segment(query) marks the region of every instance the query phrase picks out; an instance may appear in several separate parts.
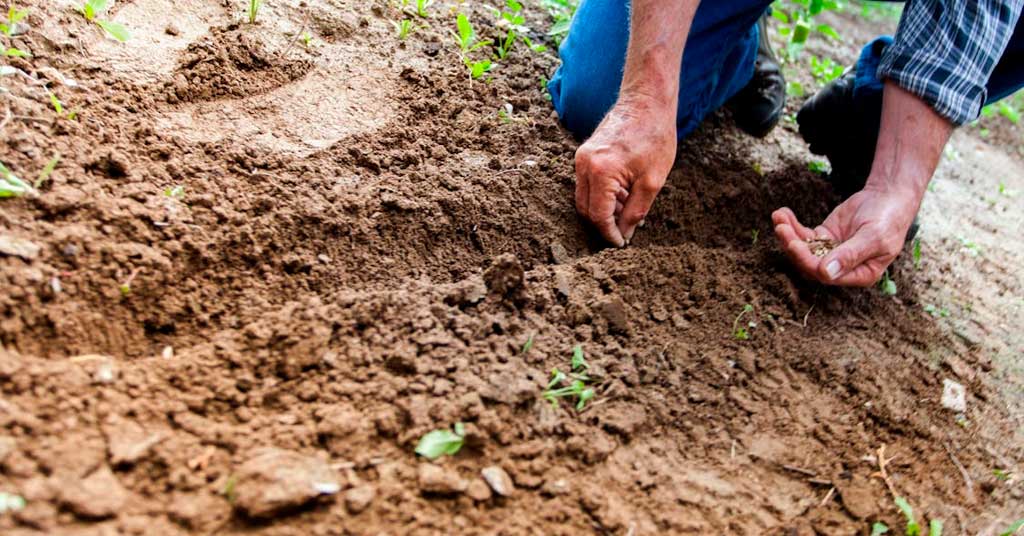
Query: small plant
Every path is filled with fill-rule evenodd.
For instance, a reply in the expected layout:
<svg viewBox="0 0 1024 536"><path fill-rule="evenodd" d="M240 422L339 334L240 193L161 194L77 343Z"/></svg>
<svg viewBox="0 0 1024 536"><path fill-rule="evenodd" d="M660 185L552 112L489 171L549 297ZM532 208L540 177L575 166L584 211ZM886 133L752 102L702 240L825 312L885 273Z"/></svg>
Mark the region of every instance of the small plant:
<svg viewBox="0 0 1024 536"><path fill-rule="evenodd" d="M827 58L823 60L813 55L810 58L810 66L812 75L820 86L824 86L842 76L845 70L844 66L835 62L831 59Z"/></svg>
<svg viewBox="0 0 1024 536"><path fill-rule="evenodd" d="M1008 527L1004 532L1001 532L999 536L1014 536L1024 528L1024 519L1020 519L1015 522Z"/></svg>
<svg viewBox="0 0 1024 536"><path fill-rule="evenodd" d="M247 10L248 20L250 24L256 24L259 12L262 6L263 0L249 0L248 8Z"/></svg>
<svg viewBox="0 0 1024 536"><path fill-rule="evenodd" d="M579 4L579 0L542 0L542 4L547 10L552 20L552 24L548 30L547 35L552 38L557 47L568 33L569 27L572 19Z"/></svg>
<svg viewBox="0 0 1024 536"><path fill-rule="evenodd" d="M743 316L754 311L752 304L745 304L742 310L734 320L732 333L735 340L748 340L750 336L747 327L752 328L756 326L756 322L752 321L745 326L741 326L740 322Z"/></svg>
<svg viewBox="0 0 1024 536"><path fill-rule="evenodd" d="M395 28L397 36L399 40L405 40L415 29L412 20L408 19L403 19L400 21L392 21L392 24Z"/></svg>
<svg viewBox="0 0 1024 536"><path fill-rule="evenodd" d="M582 346L577 344L573 349L573 354L570 365L572 370L568 374L561 371L556 367L552 371L552 378L542 396L551 403L553 407L557 407L559 398L576 397L576 411L583 410L587 402L595 397L595 391L586 385L590 380L586 372L590 367L585 359Z"/></svg>
<svg viewBox="0 0 1024 536"><path fill-rule="evenodd" d="M429 14L426 10L435 2L432 0L416 0L416 14L423 18L428 18Z"/></svg>
<svg viewBox="0 0 1024 536"><path fill-rule="evenodd" d="M526 342L522 346L521 350L521 354L527 354L532 348L534 344L534 340L535 334L531 333Z"/></svg>
<svg viewBox="0 0 1024 536"><path fill-rule="evenodd" d="M27 16L29 12L28 8L19 10L12 4L9 8L6 21L0 24L0 30L6 37L13 37L17 24Z"/></svg>
<svg viewBox="0 0 1024 536"><path fill-rule="evenodd" d="M72 121L77 118L77 110L67 111L55 94L51 93L49 95L52 106L57 114L58 118L65 119Z"/></svg>
<svg viewBox="0 0 1024 536"><path fill-rule="evenodd" d="M964 250L969 256L974 257L981 255L982 251L980 246L971 240L965 237L961 236L957 238L959 239Z"/></svg>
<svg viewBox="0 0 1024 536"><path fill-rule="evenodd" d="M823 174L827 174L830 169L829 165L825 162L821 161L813 160L808 163L808 169L814 173Z"/></svg>
<svg viewBox="0 0 1024 536"><path fill-rule="evenodd" d="M14 174L4 165L0 162L0 198L20 197L26 195L32 196L37 195L36 189L31 185L23 181Z"/></svg>
<svg viewBox="0 0 1024 536"><path fill-rule="evenodd" d="M177 185L175 186L166 188L163 193L166 197L175 198L183 198L185 193L183 185Z"/></svg>
<svg viewBox="0 0 1024 536"><path fill-rule="evenodd" d="M434 430L422 436L414 452L430 460L434 460L444 455L452 456L459 452L464 443L465 427L463 423L456 422L453 430L445 429L440 429Z"/></svg>
<svg viewBox="0 0 1024 536"><path fill-rule="evenodd" d="M913 262L915 269L919 269L922 257L921 243L921 239L918 237L914 239L912 246L912 256Z"/></svg>
<svg viewBox="0 0 1024 536"><path fill-rule="evenodd" d="M772 16L784 25L777 30L779 34L787 39L784 57L792 60L799 56L812 32L816 32L838 41L842 40L834 28L826 24L815 24L814 19L823 11L840 9L839 2L832 0L789 0L785 2L775 2L772 6Z"/></svg>
<svg viewBox="0 0 1024 536"><path fill-rule="evenodd" d="M752 229L751 232L751 247L755 246L758 242L759 238L759 230L757 229Z"/></svg>
<svg viewBox="0 0 1024 536"><path fill-rule="evenodd" d="M55 154L47 163L41 171L33 185L34 188L38 190L49 178L50 176L56 168L61 158L61 154Z"/></svg>
<svg viewBox="0 0 1024 536"><path fill-rule="evenodd" d="M463 13L459 13L456 20L456 24L458 32L455 35L458 46L459 45L463 61L469 70L471 79L478 79L493 68L492 64L490 60L475 61L471 58L471 53L482 47L491 45L493 41L487 40L479 40L467 16Z"/></svg>
<svg viewBox="0 0 1024 536"><path fill-rule="evenodd" d="M898 291L896 283L890 278L888 270L886 270L879 282L879 289L882 294L886 296L895 296Z"/></svg>
<svg viewBox="0 0 1024 536"><path fill-rule="evenodd" d="M79 10L88 21L97 24L108 35L118 41L124 42L130 39L130 34L125 26L112 21L98 18L106 12L113 4L113 0L87 0Z"/></svg>
<svg viewBox="0 0 1024 536"><path fill-rule="evenodd" d="M1000 182L998 186L998 192L1001 196L1009 198L1013 198L1017 196L1017 191L1007 188L1005 182Z"/></svg>
<svg viewBox="0 0 1024 536"><path fill-rule="evenodd" d="M889 527L881 522L877 522L872 525L871 536L880 536L889 532Z"/></svg>
<svg viewBox="0 0 1024 536"><path fill-rule="evenodd" d="M222 494L230 504L234 504L236 497L236 488L238 480L236 475L233 474L228 476L221 491Z"/></svg>
<svg viewBox="0 0 1024 536"><path fill-rule="evenodd" d="M923 307L924 311L932 316L937 318L940 317L945 318L950 316L950 310L944 307L940 308L932 304L928 304Z"/></svg>
<svg viewBox="0 0 1024 536"><path fill-rule="evenodd" d="M943 521L935 519L930 521L927 535L922 535L920 524L917 521L912 508L908 502L902 497L896 497L895 503L906 519L906 528L905 532L906 536L941 536L943 529Z"/></svg>

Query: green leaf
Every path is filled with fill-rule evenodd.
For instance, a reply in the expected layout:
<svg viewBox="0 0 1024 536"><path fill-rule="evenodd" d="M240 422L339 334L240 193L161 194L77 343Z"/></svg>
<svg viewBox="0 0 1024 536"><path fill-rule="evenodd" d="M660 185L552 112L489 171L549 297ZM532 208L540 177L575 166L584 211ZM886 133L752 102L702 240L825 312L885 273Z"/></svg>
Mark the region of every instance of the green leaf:
<svg viewBox="0 0 1024 536"><path fill-rule="evenodd" d="M64 116L64 108L62 104L58 98L54 94L50 93L49 95L51 103L57 114L62 117Z"/></svg>
<svg viewBox="0 0 1024 536"><path fill-rule="evenodd" d="M871 536L880 536L884 534L889 532L888 526L881 522L875 522L872 527Z"/></svg>
<svg viewBox="0 0 1024 536"><path fill-rule="evenodd" d="M585 406L585 404L595 396L595 391L591 388L587 388L580 391L578 395L578 400L576 406L577 411L581 411Z"/></svg>
<svg viewBox="0 0 1024 536"><path fill-rule="evenodd" d="M523 345L521 350L521 354L525 354L529 352L532 348L534 343L534 335L535 334L531 333L527 340Z"/></svg>
<svg viewBox="0 0 1024 536"><path fill-rule="evenodd" d="M55 154L48 162L40 173L33 186L37 189L48 179L58 164L61 158L61 154Z"/></svg>
<svg viewBox="0 0 1024 536"><path fill-rule="evenodd" d="M920 263L922 258L921 241L919 237L914 239L912 249L912 253L913 263L916 269L920 267Z"/></svg>
<svg viewBox="0 0 1024 536"><path fill-rule="evenodd" d="M842 41L841 37L835 29L830 26L826 24L821 24L816 27L816 29L818 32L838 41Z"/></svg>
<svg viewBox="0 0 1024 536"><path fill-rule="evenodd" d="M940 520L936 520L934 519L930 521L929 528L929 536L942 536L943 528L943 522Z"/></svg>
<svg viewBox="0 0 1024 536"><path fill-rule="evenodd" d="M0 198L19 197L28 194L34 194L35 190L32 186L20 179L0 162Z"/></svg>
<svg viewBox="0 0 1024 536"><path fill-rule="evenodd" d="M1020 519L1014 523L998 536L1013 536L1024 527L1024 519Z"/></svg>
<svg viewBox="0 0 1024 536"><path fill-rule="evenodd" d="M434 460L444 455L454 455L462 448L464 441L464 425L458 422L455 426L455 431L444 429L434 430L422 436L415 450L416 453L430 460Z"/></svg>
<svg viewBox="0 0 1024 536"><path fill-rule="evenodd" d="M100 26L109 36L122 43L130 39L130 34L126 27L119 23L105 20L95 20L96 24Z"/></svg>
<svg viewBox="0 0 1024 536"><path fill-rule="evenodd" d="M582 345L576 345L573 349L573 355L571 359L571 367L573 372L577 372L581 370L589 370L589 364L585 359Z"/></svg>
<svg viewBox="0 0 1024 536"><path fill-rule="evenodd" d="M457 22L458 35L461 47L464 50L468 50L474 39L474 31L468 17L462 13L458 13L456 24Z"/></svg>
<svg viewBox="0 0 1024 536"><path fill-rule="evenodd" d="M789 24L790 20L787 14L782 11L778 9L773 8L771 13L772 17L784 24Z"/></svg>
<svg viewBox="0 0 1024 536"><path fill-rule="evenodd" d="M895 504L903 514L907 521L906 530L906 536L920 536L921 531L920 526L917 522L912 508L908 502L902 497L897 497L895 500Z"/></svg>
<svg viewBox="0 0 1024 536"><path fill-rule="evenodd" d="M30 54L17 48L11 47L4 51L4 55L8 57L26 57L30 56Z"/></svg>
<svg viewBox="0 0 1024 536"><path fill-rule="evenodd" d="M18 22L22 20L27 16L29 12L29 8L18 10L13 5L9 8L8 21L12 26Z"/></svg>
<svg viewBox="0 0 1024 536"><path fill-rule="evenodd" d="M895 296L898 291L897 286L893 280L889 278L887 271L883 276L882 280L880 281L879 288L883 295L890 296Z"/></svg>
<svg viewBox="0 0 1024 536"><path fill-rule="evenodd" d="M805 43L810 33L810 25L805 21L797 21L793 27L793 31L790 42L797 45L801 45Z"/></svg>

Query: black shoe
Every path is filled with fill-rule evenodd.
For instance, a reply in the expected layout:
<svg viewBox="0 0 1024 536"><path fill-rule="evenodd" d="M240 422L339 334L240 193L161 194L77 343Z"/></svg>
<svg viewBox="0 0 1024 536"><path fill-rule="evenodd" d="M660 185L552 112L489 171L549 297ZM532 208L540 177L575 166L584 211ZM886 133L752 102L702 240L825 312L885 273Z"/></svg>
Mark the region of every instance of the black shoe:
<svg viewBox="0 0 1024 536"><path fill-rule="evenodd" d="M797 115L799 131L812 153L825 156L829 159L832 171L827 178L843 201L863 189L872 167L880 124L882 102L881 94L858 101L854 100L854 86L855 74L852 69L830 83L804 103ZM907 241L913 240L920 228L916 217L907 234Z"/></svg>
<svg viewBox="0 0 1024 536"><path fill-rule="evenodd" d="M786 87L779 63L771 47L767 31L769 15L765 14L759 22L759 45L753 78L739 93L730 100L729 105L736 123L739 128L752 136L760 138L766 136L778 123L784 110L786 99Z"/></svg>

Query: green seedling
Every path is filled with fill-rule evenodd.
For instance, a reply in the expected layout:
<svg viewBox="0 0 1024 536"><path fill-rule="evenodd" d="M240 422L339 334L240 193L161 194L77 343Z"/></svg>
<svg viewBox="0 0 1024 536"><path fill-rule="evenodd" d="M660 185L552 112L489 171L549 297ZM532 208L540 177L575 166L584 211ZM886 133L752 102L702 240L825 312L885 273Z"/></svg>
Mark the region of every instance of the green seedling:
<svg viewBox="0 0 1024 536"><path fill-rule="evenodd" d="M177 185L172 187L169 187L163 192L166 197L175 198L183 198L185 193L183 185Z"/></svg>
<svg viewBox="0 0 1024 536"><path fill-rule="evenodd" d="M306 50L310 50L313 45L313 39L312 35L308 32L304 32L300 37L303 43L303 45Z"/></svg>
<svg viewBox="0 0 1024 536"><path fill-rule="evenodd" d="M58 164L61 158L61 154L55 154L47 163L41 171L33 185L34 188L38 190L49 178Z"/></svg>
<svg viewBox="0 0 1024 536"><path fill-rule="evenodd" d="M433 0L416 0L416 14L421 17L424 18L430 17L427 9L434 3Z"/></svg>
<svg viewBox="0 0 1024 536"><path fill-rule="evenodd" d="M7 47L3 52L4 56L9 57L26 57L30 56L30 54L14 47Z"/></svg>
<svg viewBox="0 0 1024 536"><path fill-rule="evenodd" d="M826 24L815 24L814 19L824 11L840 9L840 2L833 0L789 0L785 2L777 2L772 5L772 16L783 24L777 31L780 35L787 39L787 45L784 51L784 58L794 59L799 56L812 32L816 32L838 41L842 40L834 28Z"/></svg>
<svg viewBox="0 0 1024 536"><path fill-rule="evenodd" d="M996 468L992 471L997 480L1004 481L1004 482L1009 480L1011 476L1011 473L1005 470Z"/></svg>
<svg viewBox="0 0 1024 536"><path fill-rule="evenodd" d="M27 9L18 9L12 4L9 8L6 21L0 24L0 32L1 32L8 37L12 37L18 23L19 22L27 17L29 10Z"/></svg>
<svg viewBox="0 0 1024 536"><path fill-rule="evenodd" d="M430 460L434 460L444 455L452 456L459 452L464 443L465 427L463 423L457 422L454 426L454 430L444 429L433 430L422 436L415 450L416 453Z"/></svg>
<svg viewBox="0 0 1024 536"><path fill-rule="evenodd" d="M932 316L937 318L940 317L945 318L950 316L950 312L946 307L939 308L932 304L928 304L923 307L924 311Z"/></svg>
<svg viewBox="0 0 1024 536"><path fill-rule="evenodd" d="M740 322L743 316L754 311L752 304L745 304L742 310L734 320L732 334L733 332L733 338L737 340L749 340L749 334L747 327L753 328L757 324L752 321L746 326L741 326Z"/></svg>
<svg viewBox="0 0 1024 536"><path fill-rule="evenodd" d="M124 42L130 39L130 34L125 26L112 21L99 18L102 15L113 5L113 0L87 0L79 10L88 21L97 24L109 36L121 42Z"/></svg>
<svg viewBox="0 0 1024 536"><path fill-rule="evenodd" d="M531 333L526 341L523 345L521 349L521 354L527 354L532 348L534 344L534 340L535 334Z"/></svg>
<svg viewBox="0 0 1024 536"><path fill-rule="evenodd" d="M941 536L943 531L943 522L940 520L932 519L929 524L929 536Z"/></svg>
<svg viewBox="0 0 1024 536"><path fill-rule="evenodd" d="M1014 536L1024 528L1024 519L1020 519L1012 524L1003 532L1001 532L999 536Z"/></svg>
<svg viewBox="0 0 1024 536"><path fill-rule="evenodd" d="M812 75L819 85L823 86L842 76L845 70L844 66L835 62L831 59L827 58L822 60L815 56L810 56L810 66Z"/></svg>
<svg viewBox="0 0 1024 536"><path fill-rule="evenodd" d="M3 514L7 512L16 512L24 509L26 505L26 501L22 496L5 492L0 492L0 514Z"/></svg>
<svg viewBox="0 0 1024 536"><path fill-rule="evenodd" d="M552 24L548 30L547 35L552 38L556 45L560 45L565 36L567 35L571 21L579 4L579 0L542 0L542 4L548 12L552 20Z"/></svg>
<svg viewBox="0 0 1024 536"><path fill-rule="evenodd" d="M808 163L808 169L814 173L823 174L827 174L830 169L829 165L825 162L821 161L813 160Z"/></svg>
<svg viewBox="0 0 1024 536"><path fill-rule="evenodd" d="M260 9L261 9L263 0L249 0L247 12L248 16L248 20L250 24L256 24Z"/></svg>
<svg viewBox="0 0 1024 536"><path fill-rule="evenodd" d="M895 296L898 291L896 283L890 278L888 270L886 270L879 282L879 289L882 294L886 296Z"/></svg>
<svg viewBox="0 0 1024 536"><path fill-rule="evenodd" d="M392 24L395 28L397 36L399 40L405 40L409 35L415 31L415 28L411 19L403 19L400 21L392 21Z"/></svg>
<svg viewBox="0 0 1024 536"><path fill-rule="evenodd" d="M1017 196L1017 191L1007 188L1004 182L1000 182L998 186L998 192L1001 196L1009 198L1013 198Z"/></svg>
<svg viewBox="0 0 1024 536"><path fill-rule="evenodd" d="M1008 99L997 102L997 107L998 113L1015 125L1020 123L1021 117L1021 111L1016 107Z"/></svg>
<svg viewBox="0 0 1024 536"><path fill-rule="evenodd" d="M791 81L787 81L786 92L788 96L793 97L803 97L805 93L803 86L800 82L789 80Z"/></svg>
<svg viewBox="0 0 1024 536"><path fill-rule="evenodd" d="M459 13L456 20L456 24L458 32L454 34L461 51L464 55L472 52L482 47L491 45L493 41L487 40L478 40L476 33L467 16L463 13Z"/></svg>
<svg viewBox="0 0 1024 536"><path fill-rule="evenodd" d="M962 246L969 256L974 257L980 256L982 252L980 246L971 240L965 237L961 236L958 237L960 241Z"/></svg>
<svg viewBox="0 0 1024 536"><path fill-rule="evenodd" d="M468 59L463 59L469 69L471 79L479 79L486 73L493 69L493 65L490 60L476 61L472 61Z"/></svg>
<svg viewBox="0 0 1024 536"><path fill-rule="evenodd" d="M906 536L920 536L921 532L921 528L917 521L912 508L908 502L902 497L896 497L895 503L906 519Z"/></svg>
<svg viewBox="0 0 1024 536"><path fill-rule="evenodd" d="M26 195L33 196L37 195L36 189L32 186L19 178L0 162L0 198L20 197Z"/></svg>
<svg viewBox="0 0 1024 536"><path fill-rule="evenodd" d="M759 238L759 230L757 229L752 229L751 232L751 247L755 246L758 242Z"/></svg>
<svg viewBox="0 0 1024 536"><path fill-rule="evenodd" d="M551 403L553 407L557 407L559 398L576 397L576 410L581 411L589 400L595 396L595 391L586 384L591 380L586 373L590 367L584 356L582 345L576 345L573 349L573 354L570 364L572 372L568 374L561 371L556 367L552 369L552 377L542 396ZM571 382L565 386L566 381Z"/></svg>
<svg viewBox="0 0 1024 536"><path fill-rule="evenodd" d="M516 34L513 30L509 30L505 39L499 42L497 50L497 59L501 60L505 59L511 50L516 40Z"/></svg>
<svg viewBox="0 0 1024 536"><path fill-rule="evenodd" d="M59 99L51 92L49 96L51 104L59 118L71 121L75 120L77 117L77 110L67 111Z"/></svg>
<svg viewBox="0 0 1024 536"><path fill-rule="evenodd" d="M228 476L220 493L228 500L229 504L234 504L236 497L236 488L238 479L236 475L233 474Z"/></svg>
<svg viewBox="0 0 1024 536"><path fill-rule="evenodd" d="M913 262L915 269L919 269L922 257L921 242L920 237L914 239L912 247L912 256Z"/></svg>
<svg viewBox="0 0 1024 536"><path fill-rule="evenodd" d="M873 524L871 532L871 536L880 536L889 532L889 527L881 522L877 522Z"/></svg>
<svg viewBox="0 0 1024 536"><path fill-rule="evenodd" d="M499 12L502 19L508 22L513 28L522 27L525 23L525 18L522 13L523 5L516 0L506 0L506 7L509 11L501 11Z"/></svg>

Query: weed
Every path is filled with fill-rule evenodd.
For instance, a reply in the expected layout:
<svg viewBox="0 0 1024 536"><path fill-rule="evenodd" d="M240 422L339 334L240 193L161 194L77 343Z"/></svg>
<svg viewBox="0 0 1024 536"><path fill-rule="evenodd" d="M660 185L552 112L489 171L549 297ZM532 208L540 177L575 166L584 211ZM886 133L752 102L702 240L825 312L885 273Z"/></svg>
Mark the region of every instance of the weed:
<svg viewBox="0 0 1024 536"><path fill-rule="evenodd" d="M27 195L33 196L38 194L35 188L19 178L0 162L0 198L19 197Z"/></svg>
<svg viewBox="0 0 1024 536"><path fill-rule="evenodd" d="M29 12L28 8L19 10L12 4L9 8L6 21L0 24L0 32L1 32L8 37L12 37L14 33L17 23L27 17Z"/></svg>
<svg viewBox="0 0 1024 536"><path fill-rule="evenodd" d="M430 14L426 11L435 2L432 0L416 0L416 14L420 17L424 18L428 18Z"/></svg>
<svg viewBox="0 0 1024 536"><path fill-rule="evenodd" d="M932 519L929 524L929 529L927 535L922 535L920 524L917 521L912 508L908 502L902 497L896 497L895 503L906 519L906 528L905 532L906 536L941 536L943 529L943 522L940 520Z"/></svg>
<svg viewBox="0 0 1024 536"><path fill-rule="evenodd" d="M461 449L464 443L465 428L463 423L459 422L454 425L454 430L444 429L440 429L434 430L422 436L415 450L416 454L423 456L430 460L434 460L444 455L454 456Z"/></svg>
<svg viewBox="0 0 1024 536"><path fill-rule="evenodd" d="M458 32L454 34L462 55L462 60L469 70L471 79L477 79L487 72L491 70L493 66L490 60L474 61L470 56L472 52L482 47L492 45L492 40L479 40L467 16L463 13L459 13L456 20L456 24Z"/></svg>
<svg viewBox="0 0 1024 536"><path fill-rule="evenodd" d="M734 320L732 333L735 340L749 340L749 331L745 328L749 327L752 328L756 326L756 322L753 321L749 322L747 326L740 326L740 321L743 316L754 311L752 304L745 304L742 310Z"/></svg>
<svg viewBox="0 0 1024 536"><path fill-rule="evenodd" d="M882 294L886 296L895 296L898 290L895 282L890 278L888 270L886 270L883 274L882 278L879 282L879 289Z"/></svg>
<svg viewBox="0 0 1024 536"><path fill-rule="evenodd" d="M835 62L831 59L827 58L823 60L813 55L810 58L810 63L811 73L819 85L823 86L842 76L845 70L844 66Z"/></svg>
<svg viewBox="0 0 1024 536"><path fill-rule="evenodd" d="M992 472L997 480L1004 481L1008 481L1011 477L1011 473L1005 470L996 468Z"/></svg>
<svg viewBox="0 0 1024 536"><path fill-rule="evenodd" d="M595 391L586 385L590 380L586 373L590 367L585 359L582 346L577 344L573 349L573 354L570 365L572 372L568 374L561 371L557 368L552 369L552 378L542 395L547 400L556 408L560 398L575 397L577 402L575 406L577 411L581 411L589 400L595 396ZM566 381L570 381L569 385L565 385Z"/></svg>
<svg viewBox="0 0 1024 536"><path fill-rule="evenodd" d="M784 58L794 59L799 56L812 32L816 32L838 41L842 40L834 28L826 24L816 24L812 21L823 11L839 9L840 3L833 0L788 0L785 2L779 1L772 4L772 16L784 25L778 29L778 33L787 39Z"/></svg>
<svg viewBox="0 0 1024 536"><path fill-rule="evenodd" d="M124 42L130 39L130 34L125 26L109 20L98 18L102 15L113 5L113 0L87 0L79 10L88 21L96 24L102 29L111 37L121 42Z"/></svg>
<svg viewBox="0 0 1024 536"><path fill-rule="evenodd" d="M790 80L787 81L786 92L788 96L795 97L803 97L805 94L805 92L802 84L796 81Z"/></svg>
<svg viewBox="0 0 1024 536"><path fill-rule="evenodd" d="M913 240L912 246L912 256L913 262L915 269L919 269L922 257L921 243L921 239L918 237Z"/></svg>
<svg viewBox="0 0 1024 536"><path fill-rule="evenodd" d="M557 47L567 34L573 17L578 6L579 0L542 0L542 4L547 10L552 20L552 24L548 30L547 35L552 38Z"/></svg>
<svg viewBox="0 0 1024 536"><path fill-rule="evenodd" d="M50 102L56 113L59 118L71 121L75 120L77 116L77 110L67 111L60 100L59 100L55 94L49 93Z"/></svg>
<svg viewBox="0 0 1024 536"><path fill-rule="evenodd" d="M311 34L305 31L300 37L303 43L304 48L308 51L312 48L313 44L313 38Z"/></svg>

